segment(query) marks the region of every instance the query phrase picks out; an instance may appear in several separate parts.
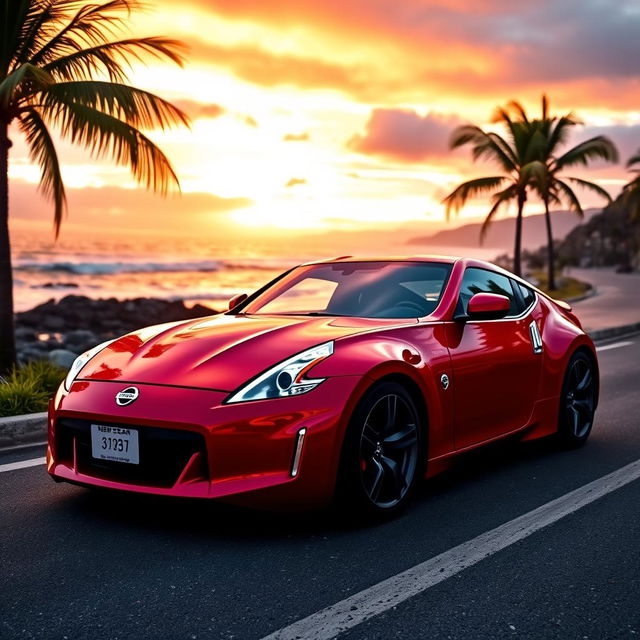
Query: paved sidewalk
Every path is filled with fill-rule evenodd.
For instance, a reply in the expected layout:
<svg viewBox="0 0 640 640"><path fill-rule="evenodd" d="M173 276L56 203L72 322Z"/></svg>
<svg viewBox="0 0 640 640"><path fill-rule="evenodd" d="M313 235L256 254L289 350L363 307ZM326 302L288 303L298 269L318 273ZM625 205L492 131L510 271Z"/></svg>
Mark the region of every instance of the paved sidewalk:
<svg viewBox="0 0 640 640"><path fill-rule="evenodd" d="M612 269L608 268L587 269L569 268L566 273L581 280L591 283L596 289L597 295L588 298L572 305L586 330L591 331L631 324L640 322L640 273L618 274Z"/></svg>

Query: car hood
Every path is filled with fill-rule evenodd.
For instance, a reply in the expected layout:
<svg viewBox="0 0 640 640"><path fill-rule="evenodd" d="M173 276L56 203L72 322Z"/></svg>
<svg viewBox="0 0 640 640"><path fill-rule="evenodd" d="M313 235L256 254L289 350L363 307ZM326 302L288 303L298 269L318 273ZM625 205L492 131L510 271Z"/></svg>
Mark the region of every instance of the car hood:
<svg viewBox="0 0 640 640"><path fill-rule="evenodd" d="M231 391L270 367L301 351L330 340L380 328L417 323L415 319L380 320L376 319L289 316L241 315L220 315L208 318L148 327L117 339L100 352L81 370L78 379L103 380L181 386Z"/></svg>

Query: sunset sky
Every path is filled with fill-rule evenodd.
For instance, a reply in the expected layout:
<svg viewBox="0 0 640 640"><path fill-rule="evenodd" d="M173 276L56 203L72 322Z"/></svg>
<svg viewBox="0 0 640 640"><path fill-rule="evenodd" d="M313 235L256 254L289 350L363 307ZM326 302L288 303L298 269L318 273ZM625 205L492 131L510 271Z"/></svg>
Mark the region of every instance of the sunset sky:
<svg viewBox="0 0 640 640"><path fill-rule="evenodd" d="M189 44L185 68L152 62L134 67L130 81L174 101L192 116L192 127L151 134L172 160L181 181L183 196L163 201L134 188L126 168L91 159L85 152L62 142L59 147L69 194L69 224L158 229L187 233L206 232L236 235L281 233L282 229L317 231L428 223L444 225L443 197L461 180L490 171L489 167L472 164L468 150L448 152L448 138L454 126L470 120L485 127L495 106L516 98L537 113L541 92L549 94L553 112L575 111L585 123L573 141L597 134L611 135L625 159L640 146L640 6L636 0L478 0L257 0L182 1L154 0L151 10L133 15L130 27L134 35L168 35ZM16 220L50 220L51 211L34 194L39 172L29 161L25 144L15 131L11 160L12 214ZM623 165L574 172L596 180L615 195L628 176ZM455 222L465 222L484 213L486 202L473 202ZM585 194L585 205L600 204Z"/></svg>

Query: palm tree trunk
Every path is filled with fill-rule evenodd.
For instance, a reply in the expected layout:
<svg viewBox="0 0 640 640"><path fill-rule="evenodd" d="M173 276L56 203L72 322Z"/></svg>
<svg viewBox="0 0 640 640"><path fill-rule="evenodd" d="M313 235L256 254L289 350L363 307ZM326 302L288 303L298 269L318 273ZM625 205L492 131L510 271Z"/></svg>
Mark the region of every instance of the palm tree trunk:
<svg viewBox="0 0 640 640"><path fill-rule="evenodd" d="M545 218L548 247L548 281L547 285L549 290L556 290L555 273L555 255L551 221L549 209L549 202L545 198Z"/></svg>
<svg viewBox="0 0 640 640"><path fill-rule="evenodd" d="M518 212L516 222L514 254L514 265L513 269L516 276L522 276L521 261L522 231L523 215L524 204L526 200L526 196L524 193L518 195Z"/></svg>
<svg viewBox="0 0 640 640"><path fill-rule="evenodd" d="M13 290L10 243L8 223L9 202L8 185L8 159L11 143L8 137L8 125L0 122L0 375L7 372L15 365L16 359L13 308Z"/></svg>

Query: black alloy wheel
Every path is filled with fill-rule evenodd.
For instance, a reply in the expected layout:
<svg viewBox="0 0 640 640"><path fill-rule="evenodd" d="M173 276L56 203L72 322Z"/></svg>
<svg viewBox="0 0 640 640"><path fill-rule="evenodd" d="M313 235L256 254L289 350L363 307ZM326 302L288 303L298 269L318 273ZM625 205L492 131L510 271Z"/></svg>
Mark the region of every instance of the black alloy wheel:
<svg viewBox="0 0 640 640"><path fill-rule="evenodd" d="M592 429L597 400L597 375L595 366L591 358L585 353L580 351L573 355L566 370L560 403L559 435L564 444L570 446L580 446L586 441Z"/></svg>
<svg viewBox="0 0 640 640"><path fill-rule="evenodd" d="M348 499L347 503L371 514L390 515L402 509L407 502L421 474L425 459L420 415L412 398L399 383L387 382L374 386L356 409L347 433L343 455L341 491Z"/></svg>

